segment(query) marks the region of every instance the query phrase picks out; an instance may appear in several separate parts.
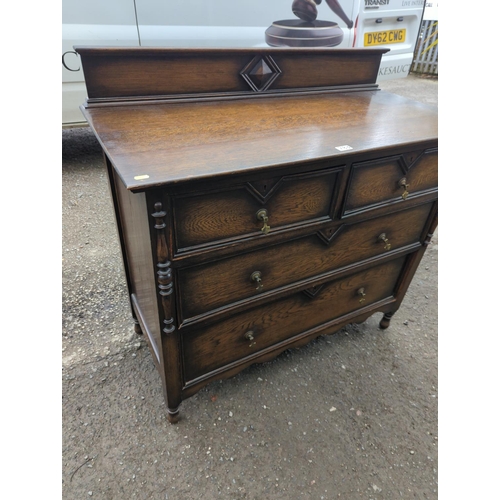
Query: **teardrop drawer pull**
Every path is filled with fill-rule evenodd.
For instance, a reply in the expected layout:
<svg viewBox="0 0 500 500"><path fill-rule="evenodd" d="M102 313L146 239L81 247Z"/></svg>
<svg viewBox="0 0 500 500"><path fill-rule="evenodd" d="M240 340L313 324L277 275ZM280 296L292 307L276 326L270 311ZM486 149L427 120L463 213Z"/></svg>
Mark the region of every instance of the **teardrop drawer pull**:
<svg viewBox="0 0 500 500"><path fill-rule="evenodd" d="M251 275L251 277L250 277L252 281L257 283L257 285L256 290L260 292L260 291L264 290L263 289L262 279L260 271L254 271Z"/></svg>
<svg viewBox="0 0 500 500"><path fill-rule="evenodd" d="M364 287L360 288L356 291L357 295L361 297L359 300L359 303L361 303L365 302L365 297L366 295Z"/></svg>
<svg viewBox="0 0 500 500"><path fill-rule="evenodd" d="M249 347L252 347L256 345L256 342L254 336L254 332L252 331L247 331L244 336L246 340L250 341Z"/></svg>
<svg viewBox="0 0 500 500"><path fill-rule="evenodd" d="M406 200L409 194L408 187L409 189L409 183L408 185L406 177L403 177L398 183L399 186L404 189L404 191L401 196L403 200Z"/></svg>
<svg viewBox="0 0 500 500"><path fill-rule="evenodd" d="M268 224L269 219L267 210L265 209L261 209L257 212L256 216L258 220L263 222L264 226L260 229L264 234L268 234L271 228Z"/></svg>
<svg viewBox="0 0 500 500"><path fill-rule="evenodd" d="M384 248L385 250L389 250L391 249L391 245L386 235L386 233L382 233L378 236L377 241L380 241L384 243Z"/></svg>

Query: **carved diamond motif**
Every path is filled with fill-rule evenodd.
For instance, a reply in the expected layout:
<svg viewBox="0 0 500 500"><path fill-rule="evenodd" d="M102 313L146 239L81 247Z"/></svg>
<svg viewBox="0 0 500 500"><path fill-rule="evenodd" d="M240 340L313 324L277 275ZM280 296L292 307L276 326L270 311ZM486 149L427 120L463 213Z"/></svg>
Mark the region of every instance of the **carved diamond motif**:
<svg viewBox="0 0 500 500"><path fill-rule="evenodd" d="M328 228L318 231L316 234L322 242L326 244L327 246L331 244L331 243L340 233L345 227L344 223L342 225L335 229L336 228Z"/></svg>
<svg viewBox="0 0 500 500"><path fill-rule="evenodd" d="M313 298L320 292L324 285L323 284L321 285L317 285L312 287L308 289L303 290L302 292L306 295L311 298Z"/></svg>
<svg viewBox="0 0 500 500"><path fill-rule="evenodd" d="M277 178L248 182L246 185L247 190L261 203L266 203L271 197L281 184L283 180L282 176Z"/></svg>
<svg viewBox="0 0 500 500"><path fill-rule="evenodd" d="M252 60L240 73L241 75L253 90L257 92L261 92L268 89L271 85L281 74L281 70L270 56L255 56Z"/></svg>
<svg viewBox="0 0 500 500"><path fill-rule="evenodd" d="M403 157L405 161L406 166L409 170L414 163L421 155L421 153L417 151L418 152L412 152L404 154L403 153Z"/></svg>

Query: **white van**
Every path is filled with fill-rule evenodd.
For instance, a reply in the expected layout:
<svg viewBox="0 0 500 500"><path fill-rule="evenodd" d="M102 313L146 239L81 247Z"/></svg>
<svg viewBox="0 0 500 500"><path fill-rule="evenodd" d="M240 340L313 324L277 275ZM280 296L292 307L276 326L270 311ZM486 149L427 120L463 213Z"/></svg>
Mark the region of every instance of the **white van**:
<svg viewBox="0 0 500 500"><path fill-rule="evenodd" d="M175 3L170 0L69 0L62 0L62 90L63 128L85 124L79 108L87 97L83 74L78 56L73 49L73 45L195 47L256 47L269 46L268 30L283 23L303 23L294 12L313 11L317 14L316 21L311 21L315 28L321 23L335 26L340 33L334 46L341 48L354 47L386 47L392 49L382 59L379 74L379 80L407 77L410 68L424 10L424 0L196 0L183 0Z"/></svg>

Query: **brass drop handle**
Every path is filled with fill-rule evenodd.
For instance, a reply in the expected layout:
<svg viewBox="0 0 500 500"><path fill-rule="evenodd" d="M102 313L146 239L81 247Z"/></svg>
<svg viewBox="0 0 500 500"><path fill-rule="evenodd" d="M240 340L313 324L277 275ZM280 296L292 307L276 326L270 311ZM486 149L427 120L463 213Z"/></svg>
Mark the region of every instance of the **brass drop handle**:
<svg viewBox="0 0 500 500"><path fill-rule="evenodd" d="M244 337L251 342L249 345L249 347L254 347L252 346L256 345L256 341L254 339L254 333L253 331L249 331L245 333Z"/></svg>
<svg viewBox="0 0 500 500"><path fill-rule="evenodd" d="M388 238L386 237L386 233L382 233L378 236L377 240L382 242L385 244L384 247L385 250L389 250L391 249L391 245L389 242Z"/></svg>
<svg viewBox="0 0 500 500"><path fill-rule="evenodd" d="M257 283L257 285L256 290L260 292L260 291L264 290L263 289L262 279L260 271L254 271L251 275L251 280Z"/></svg>
<svg viewBox="0 0 500 500"><path fill-rule="evenodd" d="M402 189L403 187L404 191L401 196L403 200L407 200L405 199L407 198L409 193L408 191L409 185L407 182L407 181L406 177L403 177L403 178L399 180L398 184Z"/></svg>
<svg viewBox="0 0 500 500"><path fill-rule="evenodd" d="M256 216L258 220L263 222L264 224L261 230L264 234L268 234L271 228L268 224L269 219L267 210L265 209L261 209L257 212Z"/></svg>
<svg viewBox="0 0 500 500"><path fill-rule="evenodd" d="M356 291L357 295L361 297L359 300L359 303L363 303L365 301L365 297L366 295L364 287L360 288Z"/></svg>

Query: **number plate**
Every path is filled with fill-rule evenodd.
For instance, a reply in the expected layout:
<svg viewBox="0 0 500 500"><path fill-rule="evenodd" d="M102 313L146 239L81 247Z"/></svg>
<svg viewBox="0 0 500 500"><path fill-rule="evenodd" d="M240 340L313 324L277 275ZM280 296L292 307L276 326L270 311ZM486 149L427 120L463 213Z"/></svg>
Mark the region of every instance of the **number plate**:
<svg viewBox="0 0 500 500"><path fill-rule="evenodd" d="M397 30L392 30L376 32L369 32L364 34L364 46L367 47L368 46L385 45L397 43L404 43L406 36L406 29L399 29Z"/></svg>

